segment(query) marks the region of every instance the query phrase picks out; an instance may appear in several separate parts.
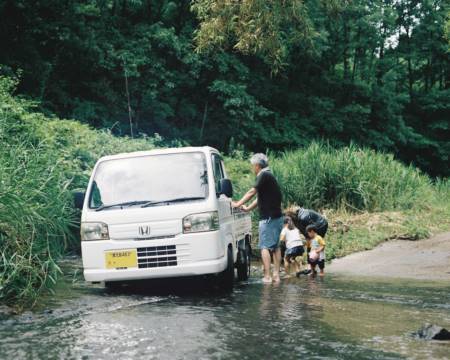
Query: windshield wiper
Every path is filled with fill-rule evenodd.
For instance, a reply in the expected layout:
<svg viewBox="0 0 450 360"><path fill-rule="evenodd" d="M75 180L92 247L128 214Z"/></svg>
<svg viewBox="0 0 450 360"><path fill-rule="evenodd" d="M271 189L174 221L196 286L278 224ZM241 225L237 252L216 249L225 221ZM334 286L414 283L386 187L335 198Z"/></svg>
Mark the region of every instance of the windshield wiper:
<svg viewBox="0 0 450 360"><path fill-rule="evenodd" d="M181 197L183 198L178 198L166 200L156 201L150 201L141 206L143 208L148 207L159 204L166 203L181 202L185 201L198 200L203 200L206 198L204 197Z"/></svg>
<svg viewBox="0 0 450 360"><path fill-rule="evenodd" d="M130 206L144 204L146 204L150 201L146 200L143 200L139 201L132 201L119 203L113 204L106 204L102 205L95 209L95 211L100 211L109 208L121 206Z"/></svg>

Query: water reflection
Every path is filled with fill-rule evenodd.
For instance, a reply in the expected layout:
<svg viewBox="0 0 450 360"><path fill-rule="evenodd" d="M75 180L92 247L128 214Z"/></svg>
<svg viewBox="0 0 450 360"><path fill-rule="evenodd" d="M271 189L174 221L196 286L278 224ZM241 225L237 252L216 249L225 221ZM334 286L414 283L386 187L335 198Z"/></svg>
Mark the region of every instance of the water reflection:
<svg viewBox="0 0 450 360"><path fill-rule="evenodd" d="M450 353L450 345L425 342L413 338L408 335L425 322L437 323L450 328L449 287L443 283L381 282L329 276L313 279L308 277L287 279L279 284L264 285L260 281L260 274L256 274L248 283L238 284L231 295L212 291L203 280L184 280L180 282L142 283L119 292L109 292L100 287L78 282L58 290L56 296L37 312L0 318L0 358L9 358L144 359L220 359L319 358L371 359L412 358L446 359Z"/></svg>

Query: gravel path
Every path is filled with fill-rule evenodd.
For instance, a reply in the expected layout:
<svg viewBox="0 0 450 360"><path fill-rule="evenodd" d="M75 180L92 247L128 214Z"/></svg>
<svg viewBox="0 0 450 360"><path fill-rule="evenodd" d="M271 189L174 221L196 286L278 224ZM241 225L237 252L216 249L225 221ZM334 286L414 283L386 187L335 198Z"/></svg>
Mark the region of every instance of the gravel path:
<svg viewBox="0 0 450 360"><path fill-rule="evenodd" d="M450 231L433 237L429 239L416 241L400 240L391 241L384 243L372 250L352 254L343 258L334 260L327 268L327 272L334 273L379 277L442 280L450 281Z"/></svg>

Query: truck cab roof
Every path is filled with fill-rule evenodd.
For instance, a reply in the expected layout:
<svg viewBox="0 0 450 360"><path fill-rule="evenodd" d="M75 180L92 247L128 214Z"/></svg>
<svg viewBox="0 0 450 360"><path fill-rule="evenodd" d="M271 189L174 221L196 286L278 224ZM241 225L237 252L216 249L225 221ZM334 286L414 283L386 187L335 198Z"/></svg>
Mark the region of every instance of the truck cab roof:
<svg viewBox="0 0 450 360"><path fill-rule="evenodd" d="M121 153L113 155L109 155L101 157L98 162L109 160L113 160L130 158L135 157L155 155L161 155L181 153L199 152L208 153L213 153L211 152L219 153L218 149L208 146L203 146L201 147L188 147L170 148L166 148L156 149L144 151L140 151L125 153Z"/></svg>

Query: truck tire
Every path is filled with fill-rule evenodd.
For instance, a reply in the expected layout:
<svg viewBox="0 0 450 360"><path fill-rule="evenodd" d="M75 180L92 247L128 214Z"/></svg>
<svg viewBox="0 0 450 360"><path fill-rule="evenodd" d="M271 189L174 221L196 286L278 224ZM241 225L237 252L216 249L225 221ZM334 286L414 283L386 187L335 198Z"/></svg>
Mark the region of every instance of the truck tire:
<svg viewBox="0 0 450 360"><path fill-rule="evenodd" d="M245 250L239 250L237 268L237 272L238 280L241 281L247 281L250 275L251 259L251 249L250 245L247 241L245 245Z"/></svg>
<svg viewBox="0 0 450 360"><path fill-rule="evenodd" d="M226 291L230 291L233 289L234 283L234 269L233 256L232 249L228 247L227 258L227 267L223 272L218 275L217 284L219 288Z"/></svg>

